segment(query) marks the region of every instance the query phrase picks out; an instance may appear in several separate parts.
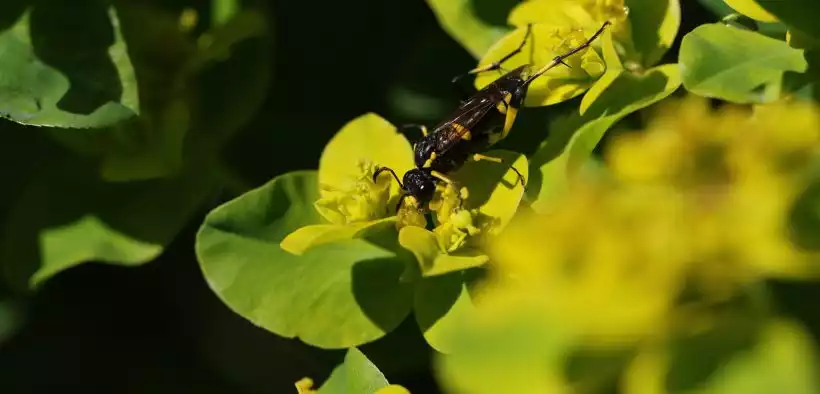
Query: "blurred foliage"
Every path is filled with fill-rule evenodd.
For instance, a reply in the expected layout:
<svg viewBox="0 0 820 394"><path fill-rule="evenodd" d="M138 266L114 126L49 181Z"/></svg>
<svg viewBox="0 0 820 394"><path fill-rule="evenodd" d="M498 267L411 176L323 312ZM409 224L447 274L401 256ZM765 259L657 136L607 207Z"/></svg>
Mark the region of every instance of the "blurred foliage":
<svg viewBox="0 0 820 394"><path fill-rule="evenodd" d="M14 392L51 392L62 384L108 392L479 393L685 393L820 393L817 349L820 321L806 301L818 295L820 119L818 5L806 0L511 0L298 2L238 0L10 0L0 16L0 164L4 194L0 194L0 378ZM465 96L523 64L527 75L553 66L530 85L521 111L495 102L513 128L484 153L502 163L473 157L447 176L456 182L436 189L427 213L414 208L398 180L415 166L413 147L421 136L405 123L438 125ZM498 71L480 73L463 85L450 83L452 77L500 59L524 44ZM558 64L552 60L582 43L607 21L613 23L589 46Z"/></svg>

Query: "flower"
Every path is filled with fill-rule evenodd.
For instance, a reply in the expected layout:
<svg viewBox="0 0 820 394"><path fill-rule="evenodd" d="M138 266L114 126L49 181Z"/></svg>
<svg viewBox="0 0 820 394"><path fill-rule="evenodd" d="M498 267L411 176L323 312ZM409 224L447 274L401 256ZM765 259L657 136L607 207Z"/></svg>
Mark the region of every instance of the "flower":
<svg viewBox="0 0 820 394"><path fill-rule="evenodd" d="M615 181L581 180L565 197L556 202L548 213L524 215L491 242L489 250L496 270L475 303L489 307L488 316L513 305L536 305L548 319L594 343L629 343L663 332L681 310L683 293L692 300L718 304L771 277L818 278L819 271L813 266L815 253L798 248L791 240L790 212L801 192L807 187L807 175L820 156L820 111L814 107L797 103L769 105L750 112L729 107L714 112L705 100L693 98L665 107L642 133L628 133L615 139L605 158Z"/></svg>
<svg viewBox="0 0 820 394"><path fill-rule="evenodd" d="M581 95L599 78L604 74L606 68L603 58L593 49L588 48L564 60L569 67L556 67L533 81L530 85L524 102L525 106L544 106L559 103ZM520 52L504 63L504 69L512 69L522 65L545 65L551 63L555 56L566 53L584 43L601 25L590 30L574 25L558 25L536 24L531 27L531 35ZM523 26L505 36L489 49L481 59L479 64L489 64L514 51L525 38L527 28ZM498 73L487 72L477 75L475 83L476 87L482 88L498 78ZM598 42L593 42L592 47L599 46Z"/></svg>
<svg viewBox="0 0 820 394"><path fill-rule="evenodd" d="M374 113L367 113L350 121L329 141L320 158L318 173L320 196L313 204L318 213L328 222L301 227L287 236L280 244L283 249L294 254L301 254L311 246L354 237L373 227L395 219L388 210L400 196L399 186L388 177L381 176L374 182L373 175L378 166L388 166L401 174L413 167L412 149L405 137L397 132L394 126Z"/></svg>
<svg viewBox="0 0 820 394"><path fill-rule="evenodd" d="M517 182L515 172L503 164L482 162L469 162L452 175L459 186L448 184L438 187L429 206L433 220L432 230L428 230L423 208L406 199L396 213L393 209L404 195L399 185L388 171L373 179L376 169L389 166L399 177L413 167L413 152L408 141L387 121L374 114L365 114L347 123L331 140L325 148L320 159L318 175L320 195L313 205L325 222L301 227L286 236L280 244L283 249L294 254L301 254L315 245L367 235L372 231L389 231L386 224L393 223L399 244L414 253L424 272L446 272L483 264L488 259L481 249L485 237L499 232L514 214L524 193L523 185ZM523 155L504 151L489 152L526 173L527 162ZM427 266L436 266L428 271Z"/></svg>

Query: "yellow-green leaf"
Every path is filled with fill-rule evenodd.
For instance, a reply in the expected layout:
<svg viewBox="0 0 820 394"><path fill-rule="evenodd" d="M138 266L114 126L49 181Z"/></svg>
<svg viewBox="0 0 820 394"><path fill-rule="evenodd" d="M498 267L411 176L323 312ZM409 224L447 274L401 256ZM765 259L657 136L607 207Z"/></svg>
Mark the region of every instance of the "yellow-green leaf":
<svg viewBox="0 0 820 394"><path fill-rule="evenodd" d="M754 0L725 0L725 3L731 7L736 11L749 17L762 22L778 22L777 17L768 12Z"/></svg>
<svg viewBox="0 0 820 394"><path fill-rule="evenodd" d="M532 206L538 210L545 209L554 197L566 191L569 179L577 173L589 159L591 153L606 133L613 125L626 116L661 100L673 93L681 84L678 65L664 65L653 68L641 75L624 72L619 73L614 79L604 78L597 83L606 84L605 89L594 88L590 90L598 95L591 103L585 104L587 108L583 116L575 113L565 118L557 119L551 128L552 133L546 144L532 156L532 165L539 170L533 175L534 181L528 188L528 194L535 200Z"/></svg>
<svg viewBox="0 0 820 394"><path fill-rule="evenodd" d="M317 394L370 394L390 386L383 374L379 370L362 352L355 348L350 348L347 353L343 362L334 369L327 381L325 381L319 389Z"/></svg>
<svg viewBox="0 0 820 394"><path fill-rule="evenodd" d="M370 228L388 223L392 224L396 217L344 225L330 224L320 224L304 226L289 234L284 238L280 244L281 249L293 254L300 255L310 248L314 246L341 240L354 238L360 233Z"/></svg>
<svg viewBox="0 0 820 394"><path fill-rule="evenodd" d="M451 255L442 250L435 233L420 227L410 226L401 229L399 233L399 242L401 246L413 253L419 264L423 276L434 276L467 269L485 264L489 259L486 255L476 250L466 248Z"/></svg>
<svg viewBox="0 0 820 394"><path fill-rule="evenodd" d="M584 93L605 70L604 62L594 49L590 48L565 60L572 67L559 66L552 69L531 83L524 104L528 107L553 105L574 98ZM502 65L507 71L528 63L535 68L539 68L552 62L555 57L566 52L590 36L591 32L569 36L570 29L559 30L556 26L538 24L532 26L531 35L521 51ZM489 64L500 59L518 48L526 35L526 27L521 27L503 37L486 52L478 64ZM476 76L475 87L482 88L499 77L502 72L486 72ZM564 39L570 38L569 43Z"/></svg>
<svg viewBox="0 0 820 394"><path fill-rule="evenodd" d="M686 89L698 95L740 103L764 103L778 99L784 73L790 71L801 73L806 71L808 66L801 50L792 48L783 41L767 37L757 33L719 24L701 25L685 36L681 44L680 57L682 80Z"/></svg>
<svg viewBox="0 0 820 394"><path fill-rule="evenodd" d="M375 392L375 394L411 394L410 391L403 387L403 386L392 384L388 386L380 389Z"/></svg>
<svg viewBox="0 0 820 394"><path fill-rule="evenodd" d="M319 164L318 178L320 185L338 186L343 187L350 179L359 176L360 161L369 161L376 165L390 167L400 176L413 167L412 147L405 137L399 133L393 125L374 113L367 113L349 122L332 138L323 151ZM396 194L399 188L398 184L393 182L391 187Z"/></svg>

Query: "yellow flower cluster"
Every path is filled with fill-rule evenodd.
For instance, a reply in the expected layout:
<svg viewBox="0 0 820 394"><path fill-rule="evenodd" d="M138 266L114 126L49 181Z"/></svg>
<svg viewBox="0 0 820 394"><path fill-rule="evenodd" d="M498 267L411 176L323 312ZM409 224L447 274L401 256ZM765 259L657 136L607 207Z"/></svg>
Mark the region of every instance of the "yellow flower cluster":
<svg viewBox="0 0 820 394"><path fill-rule="evenodd" d="M496 266L494 278L482 296L486 305L498 304L503 309L524 299L537 303L553 319L566 325L572 332L620 342L661 332L683 293L694 294L700 299L717 302L728 298L745 286L768 277L817 277L811 253L798 249L790 240L789 215L796 198L806 186L806 175L812 160L817 160L820 137L820 112L811 106L777 104L751 112L732 108L713 111L705 100L689 99L665 108L645 132L626 134L616 139L606 158L613 175L607 182L580 184L550 211L521 217L491 244L491 256Z"/></svg>
<svg viewBox="0 0 820 394"><path fill-rule="evenodd" d="M334 224L348 224L364 222L383 218L388 216L387 212L388 202L390 198L390 185L391 181L389 177L379 177L377 182L373 182L373 176L378 166L368 160L360 160L358 164L358 174L347 179L346 183L334 185L321 185L321 196L315 203L316 209L329 221Z"/></svg>

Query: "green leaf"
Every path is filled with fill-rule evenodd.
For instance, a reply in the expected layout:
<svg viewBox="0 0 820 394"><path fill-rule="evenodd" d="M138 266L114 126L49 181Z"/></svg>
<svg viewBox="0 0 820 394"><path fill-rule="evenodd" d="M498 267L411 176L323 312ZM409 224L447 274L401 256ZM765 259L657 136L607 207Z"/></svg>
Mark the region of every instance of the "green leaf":
<svg viewBox="0 0 820 394"><path fill-rule="evenodd" d="M463 270L483 265L489 260L488 256L480 251L471 248L459 249L451 255L441 249L436 234L423 228L412 226L408 226L401 229L399 233L399 242L401 246L412 252L419 264L422 276L435 276Z"/></svg>
<svg viewBox="0 0 820 394"><path fill-rule="evenodd" d="M214 194L216 183L200 168L183 173L180 177L154 181L127 183L108 183L99 179L93 165L79 161L75 157L55 158L32 179L11 210L0 241L0 258L7 279L18 289L36 288L45 280L66 269L81 263L93 261L119 265L136 265L145 263L155 258L183 227L201 204Z"/></svg>
<svg viewBox="0 0 820 394"><path fill-rule="evenodd" d="M355 346L378 339L394 329L408 315L412 301L412 288L400 280L406 265L395 253L371 243L379 234L363 239L346 240L320 245L308 250L300 257L281 250L280 243L286 235L303 226L319 223L320 219L312 204L319 194L316 171L285 174L213 210L206 218L198 233L196 245L197 256L206 279L214 292L234 311L259 326L285 337L298 337L308 344L324 348L341 348Z"/></svg>
<svg viewBox="0 0 820 394"><path fill-rule="evenodd" d="M681 12L679 0L627 0L625 5L629 7L629 19L634 47L640 57L640 62L646 69L658 63L664 55L673 44L678 33L681 21Z"/></svg>
<svg viewBox="0 0 820 394"><path fill-rule="evenodd" d="M418 283L415 293L414 304L414 315L427 343L438 352L447 353L453 348L452 340L457 337L460 322L469 320L469 315L474 308L467 286L461 273L452 273L447 275L425 278Z"/></svg>
<svg viewBox="0 0 820 394"><path fill-rule="evenodd" d="M816 39L820 39L820 26L817 22L817 3L813 0L756 0L757 3L770 13L776 16L780 21L805 33L810 35Z"/></svg>
<svg viewBox="0 0 820 394"><path fill-rule="evenodd" d="M70 128L95 128L106 127L139 114L138 90L135 75L114 7L104 7L103 3L89 0L72 2L45 0L21 8L19 14L11 14L12 25L0 26L0 51L3 55L3 61L0 65L0 114L21 124Z"/></svg>
<svg viewBox="0 0 820 394"><path fill-rule="evenodd" d="M389 384L385 377L379 370L362 352L355 348L352 348L348 350L343 362L334 369L327 381L325 381L319 389L317 394L371 394L380 389L387 387Z"/></svg>
<svg viewBox="0 0 820 394"><path fill-rule="evenodd" d="M700 26L685 36L681 45L680 56L683 83L687 90L699 95L740 103L765 103L778 99L784 72L790 71L802 73L806 71L808 66L802 51L789 47L787 43L752 32L719 24Z"/></svg>
<svg viewBox="0 0 820 394"><path fill-rule="evenodd" d="M318 224L305 226L300 228L286 236L280 244L281 248L286 251L293 254L300 255L312 247L322 244L364 236L373 231L377 231L377 227L391 226L395 226L395 217L375 220L366 222L343 225L329 224Z"/></svg>
<svg viewBox="0 0 820 394"><path fill-rule="evenodd" d="M452 392L482 394L513 393L547 393L568 392L562 375L564 356L573 346L573 337L560 329L560 325L545 318L543 312L533 307L510 305L510 307L498 310L490 316L474 317L470 313L461 317L450 332L454 335L449 342L449 353L437 356L435 365L444 392Z"/></svg>
<svg viewBox="0 0 820 394"><path fill-rule="evenodd" d="M529 196L534 200L533 209L540 210L545 209L554 197L566 191L568 179L577 173L587 162L592 152L608 130L627 115L649 106L669 96L680 86L679 70L677 64L659 66L649 70L642 75L637 75L621 70L617 75L604 77L598 82L605 88L592 87L589 93L596 95L583 115L576 114L557 120L551 128L551 134L545 145L532 157L533 179L528 188Z"/></svg>
<svg viewBox="0 0 820 394"><path fill-rule="evenodd" d="M507 33L509 29L491 25L481 20L473 7L471 0L426 0L435 14L442 28L465 48L474 58L479 58L498 40Z"/></svg>
<svg viewBox="0 0 820 394"><path fill-rule="evenodd" d="M533 107L554 105L571 99L584 93L604 72L605 66L595 49L591 48L566 59L566 63L571 67L555 67L532 82L528 88L524 106ZM504 69L511 70L523 65L533 65L540 67L551 63L555 57L570 49L562 37L556 36L556 26L540 24L534 24L531 29L531 36L523 46L521 51L504 62ZM520 27L498 40L480 59L479 64L484 65L490 64L512 53L521 45L526 34L526 27ZM485 72L477 75L474 84L477 89L484 88L502 75L498 72ZM585 31L586 35L583 39L593 34Z"/></svg>

